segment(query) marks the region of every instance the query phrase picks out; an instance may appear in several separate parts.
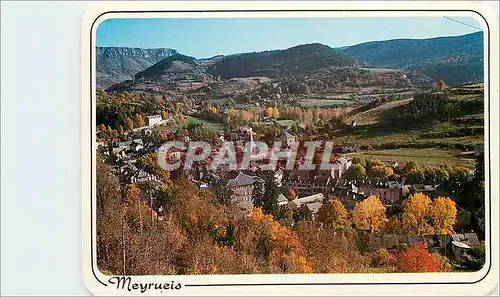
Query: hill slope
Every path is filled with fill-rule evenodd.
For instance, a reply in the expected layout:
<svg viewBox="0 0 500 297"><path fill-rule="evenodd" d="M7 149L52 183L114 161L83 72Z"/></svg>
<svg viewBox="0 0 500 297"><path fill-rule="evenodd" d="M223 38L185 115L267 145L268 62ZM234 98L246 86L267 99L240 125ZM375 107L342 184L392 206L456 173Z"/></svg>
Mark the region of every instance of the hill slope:
<svg viewBox="0 0 500 297"><path fill-rule="evenodd" d="M186 85L188 89L195 88L205 85L204 82L211 77L206 72L206 67L202 65L194 58L176 53L135 74L133 79L127 80L107 88L108 91L142 91L146 90L153 91L166 91L181 88Z"/></svg>
<svg viewBox="0 0 500 297"><path fill-rule="evenodd" d="M121 47L97 47L96 51L97 61L97 72L96 74L97 86L105 88L117 83L130 79L137 73L145 69L163 59L177 53L177 51L169 48L148 49Z"/></svg>
<svg viewBox="0 0 500 297"><path fill-rule="evenodd" d="M431 38L432 39L397 39L393 40L369 42L360 44L346 48L338 49L338 51L353 57L373 67L400 68L407 68L414 69L436 80L443 79L448 83L453 84L460 84L470 82L483 81L483 32L477 32L471 34L459 36Z"/></svg>
<svg viewBox="0 0 500 297"><path fill-rule="evenodd" d="M278 50L253 53L248 53L225 56L220 58L207 70L214 75L222 78L247 77L259 76L278 77L285 75L302 75L314 70L331 67L353 65L357 64L356 60L336 51L325 45L315 43L296 46L285 50Z"/></svg>

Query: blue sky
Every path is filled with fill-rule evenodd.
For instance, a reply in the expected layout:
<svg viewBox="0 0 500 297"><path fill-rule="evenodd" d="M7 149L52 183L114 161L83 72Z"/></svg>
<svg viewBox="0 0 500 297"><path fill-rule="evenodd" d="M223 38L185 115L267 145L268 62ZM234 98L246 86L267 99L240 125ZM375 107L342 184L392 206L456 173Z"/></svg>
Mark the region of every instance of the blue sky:
<svg viewBox="0 0 500 297"><path fill-rule="evenodd" d="M97 30L97 46L117 46L147 48L154 48L165 47L176 49L183 54L200 58L237 53L289 48L296 45L308 43L320 43L333 47L347 46L369 41L403 38L427 38L443 36L454 36L477 32L478 30L442 17L354 18L336 18L203 18L109 19L100 24ZM473 17L452 17L454 19L479 28L480 24Z"/></svg>

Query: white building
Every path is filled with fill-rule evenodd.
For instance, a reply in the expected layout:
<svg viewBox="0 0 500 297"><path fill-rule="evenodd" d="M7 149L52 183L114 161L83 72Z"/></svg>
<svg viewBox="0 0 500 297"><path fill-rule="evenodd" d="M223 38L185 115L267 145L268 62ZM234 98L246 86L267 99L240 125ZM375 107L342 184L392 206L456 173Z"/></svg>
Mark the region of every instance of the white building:
<svg viewBox="0 0 500 297"><path fill-rule="evenodd" d="M156 125L161 124L162 120L162 116L160 115L150 115L152 116L147 116L148 124L148 126L152 126Z"/></svg>
<svg viewBox="0 0 500 297"><path fill-rule="evenodd" d="M352 164L352 161L349 159L344 158L346 157L342 157L338 159L332 164L331 177L334 178L339 178L349 169Z"/></svg>
<svg viewBox="0 0 500 297"><path fill-rule="evenodd" d="M300 198L297 198L287 203L290 209L296 210L305 204L316 203L322 203L325 198L323 194L321 193L317 193L319 194L316 194Z"/></svg>
<svg viewBox="0 0 500 297"><path fill-rule="evenodd" d="M284 133L283 134L278 140L284 142L286 147L291 147L297 140L295 135L293 135L289 129L285 129Z"/></svg>

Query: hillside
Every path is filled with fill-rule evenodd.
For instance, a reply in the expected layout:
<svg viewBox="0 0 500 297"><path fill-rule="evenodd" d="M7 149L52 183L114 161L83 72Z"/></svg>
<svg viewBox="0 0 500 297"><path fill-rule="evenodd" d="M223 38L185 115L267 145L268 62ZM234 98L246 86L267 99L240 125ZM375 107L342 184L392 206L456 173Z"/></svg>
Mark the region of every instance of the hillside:
<svg viewBox="0 0 500 297"><path fill-rule="evenodd" d="M96 64L97 71L96 76L96 80L97 86L105 88L117 83L132 79L135 74L149 67L163 59L177 53L177 51L169 48L146 49L122 47L97 47L96 52L97 63Z"/></svg>
<svg viewBox="0 0 500 297"><path fill-rule="evenodd" d="M337 67L357 64L356 60L346 56L325 45L315 43L296 46L285 50L278 50L253 53L249 53L239 54L221 57L215 61L208 71L214 75L219 76L224 79L238 77L266 76L271 77L278 77L288 75L302 75L314 70L331 67Z"/></svg>
<svg viewBox="0 0 500 297"><path fill-rule="evenodd" d="M176 91L187 91L205 86L204 82L211 77L206 72L206 67L202 65L194 58L176 53L141 71L135 74L133 78L112 86L107 89L109 91L141 91L164 92L175 90Z"/></svg>
<svg viewBox="0 0 500 297"><path fill-rule="evenodd" d="M426 39L399 39L383 41L368 42L337 50L342 53L351 56L372 67L397 68L407 68L416 70L427 76L437 81L443 79L450 84L460 84L470 82L483 81L483 32L478 32L461 36L442 37Z"/></svg>

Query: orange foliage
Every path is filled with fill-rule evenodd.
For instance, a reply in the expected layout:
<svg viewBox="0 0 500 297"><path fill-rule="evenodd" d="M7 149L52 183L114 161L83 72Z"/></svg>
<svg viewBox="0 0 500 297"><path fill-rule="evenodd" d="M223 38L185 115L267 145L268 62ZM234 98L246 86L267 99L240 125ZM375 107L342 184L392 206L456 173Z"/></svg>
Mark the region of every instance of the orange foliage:
<svg viewBox="0 0 500 297"><path fill-rule="evenodd" d="M412 247L408 248L405 252L400 253L397 257L397 270L400 272L410 273L423 272L438 272L439 265L432 255L428 251L424 243L417 243Z"/></svg>
<svg viewBox="0 0 500 297"><path fill-rule="evenodd" d="M267 251L266 251L269 262L271 266L279 267L282 273L296 272L299 273L309 273L313 271L312 267L307 261L305 257L303 248L296 234L292 231L282 226L276 221L274 221L272 215L264 214L261 208L253 208L252 210L251 217L253 222L258 225L265 235Z"/></svg>

